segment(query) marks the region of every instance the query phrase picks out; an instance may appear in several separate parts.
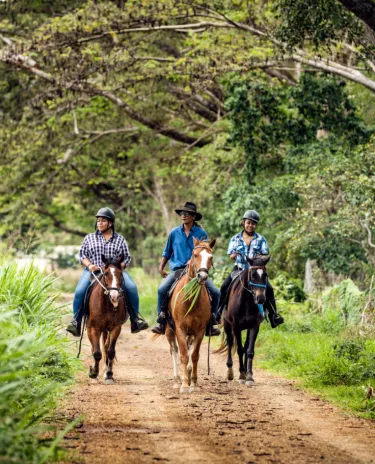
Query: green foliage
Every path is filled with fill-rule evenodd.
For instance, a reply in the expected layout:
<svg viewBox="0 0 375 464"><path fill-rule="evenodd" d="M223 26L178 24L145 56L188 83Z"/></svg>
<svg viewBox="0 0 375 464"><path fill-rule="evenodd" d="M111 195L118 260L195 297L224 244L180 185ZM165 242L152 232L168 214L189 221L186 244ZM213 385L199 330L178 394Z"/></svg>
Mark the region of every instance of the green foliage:
<svg viewBox="0 0 375 464"><path fill-rule="evenodd" d="M290 278L284 273L280 273L271 281L275 289L277 297L281 297L283 299L287 301L301 302L305 300L306 296L303 289L303 284L300 279Z"/></svg>
<svg viewBox="0 0 375 464"><path fill-rule="evenodd" d="M277 37L290 47L303 47L306 41L311 42L316 49L321 45L326 45L330 43L334 40L352 40L362 32L361 23L336 0L276 0L275 7L280 23L277 32Z"/></svg>
<svg viewBox="0 0 375 464"><path fill-rule="evenodd" d="M3 263L0 268L0 324L2 336L0 346L0 455L11 462L40 463L54 457L57 443L53 443L47 440L40 440L39 434L47 430L55 430L50 427L42 426L44 418L51 413L56 404L56 399L61 393L62 389L71 382L79 363L69 354L67 338L59 331L61 311L54 302L55 297L48 295L53 279L49 276L43 276L34 266L18 270L16 266Z"/></svg>
<svg viewBox="0 0 375 464"><path fill-rule="evenodd" d="M311 312L308 305L293 305L282 303L282 310L286 323L274 331L265 325L260 334L259 347L257 351L261 365L291 378L297 379L301 385L346 409L366 417L375 418L375 413L371 402L365 402L365 386L375 383L375 347L373 330L365 334L365 331L348 333L340 308L332 300L329 306L326 300L326 306L323 313ZM342 287L347 289L348 294L353 291L346 282ZM346 302L351 297L346 296Z"/></svg>

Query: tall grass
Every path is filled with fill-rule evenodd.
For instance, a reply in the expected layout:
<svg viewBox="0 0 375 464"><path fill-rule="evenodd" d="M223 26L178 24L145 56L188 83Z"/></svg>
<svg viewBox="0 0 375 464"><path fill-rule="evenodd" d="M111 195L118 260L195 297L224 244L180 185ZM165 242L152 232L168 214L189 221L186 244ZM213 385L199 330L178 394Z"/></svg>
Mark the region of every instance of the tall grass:
<svg viewBox="0 0 375 464"><path fill-rule="evenodd" d="M298 380L301 384L344 408L363 416L375 419L375 405L373 400L366 401L365 392L369 384L375 386L375 327L360 325L361 316L365 303L365 296L352 281L347 280L327 291L318 302L308 302L301 304L279 301L286 323L276 329L271 329L265 323L261 330L257 352L257 361L261 366Z"/></svg>
<svg viewBox="0 0 375 464"><path fill-rule="evenodd" d="M75 370L78 368L78 363L69 352L67 339L60 329L61 311L56 304L55 297L50 295L50 290L53 280L52 276L46 276L33 266L19 270L16 265L2 263L0 267L0 328L1 332L0 343L0 461L26 463L41 463L51 459L55 454L56 443L45 439L41 440L41 433L46 431L45 419L56 405L56 400L67 384L73 380Z"/></svg>

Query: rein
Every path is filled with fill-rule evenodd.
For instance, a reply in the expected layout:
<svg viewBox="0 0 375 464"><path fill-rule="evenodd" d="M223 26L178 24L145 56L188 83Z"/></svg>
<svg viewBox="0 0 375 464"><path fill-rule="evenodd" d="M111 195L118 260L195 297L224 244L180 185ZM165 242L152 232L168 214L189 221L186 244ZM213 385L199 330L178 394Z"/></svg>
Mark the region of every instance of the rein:
<svg viewBox="0 0 375 464"><path fill-rule="evenodd" d="M109 296L110 290L114 290L118 291L119 295L119 298L123 297L123 290L121 286L120 288L114 287L107 287L105 280L105 276L104 278L104 281L105 285L103 285L100 279L98 279L94 272L91 272L91 273L100 286L104 289L104 294ZM104 274L101 268L100 271L100 277L101 279L104 275Z"/></svg>

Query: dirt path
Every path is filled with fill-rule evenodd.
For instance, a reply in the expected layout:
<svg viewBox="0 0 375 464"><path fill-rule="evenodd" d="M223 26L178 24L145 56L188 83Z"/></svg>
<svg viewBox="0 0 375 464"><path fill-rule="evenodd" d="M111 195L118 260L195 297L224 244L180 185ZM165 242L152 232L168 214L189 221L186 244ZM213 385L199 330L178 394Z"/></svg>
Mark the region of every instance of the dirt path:
<svg viewBox="0 0 375 464"><path fill-rule="evenodd" d="M257 369L255 373L256 387L246 387L234 381L229 383L225 378L225 358L221 355L212 355L212 373L208 378L206 366L207 346L203 347L200 364L201 391L186 395L181 395L172 389L172 368L167 341L163 339L151 341L149 332L132 335L125 328L119 341L117 355L118 362L114 370L116 385L104 385L102 378L97 383L82 375L76 388L67 399L63 412L70 418L84 414L84 422L69 435L63 444L74 452L68 463L153 463L160 461L175 463L318 463L375 463L375 423L346 417L330 405L296 390L290 382L267 374ZM86 341L84 349L87 367L91 361L88 357L89 347Z"/></svg>

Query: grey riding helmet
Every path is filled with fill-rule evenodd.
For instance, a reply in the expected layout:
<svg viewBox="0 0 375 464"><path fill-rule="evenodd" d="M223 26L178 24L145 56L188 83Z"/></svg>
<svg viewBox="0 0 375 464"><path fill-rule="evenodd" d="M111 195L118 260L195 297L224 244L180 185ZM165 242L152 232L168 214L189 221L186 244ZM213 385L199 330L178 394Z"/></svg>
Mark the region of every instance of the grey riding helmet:
<svg viewBox="0 0 375 464"><path fill-rule="evenodd" d="M257 223L259 222L260 217L258 213L254 210L249 210L245 212L242 219L244 220L248 219L253 221Z"/></svg>

